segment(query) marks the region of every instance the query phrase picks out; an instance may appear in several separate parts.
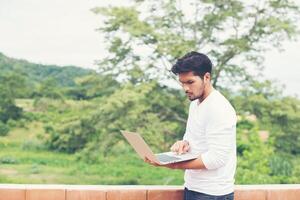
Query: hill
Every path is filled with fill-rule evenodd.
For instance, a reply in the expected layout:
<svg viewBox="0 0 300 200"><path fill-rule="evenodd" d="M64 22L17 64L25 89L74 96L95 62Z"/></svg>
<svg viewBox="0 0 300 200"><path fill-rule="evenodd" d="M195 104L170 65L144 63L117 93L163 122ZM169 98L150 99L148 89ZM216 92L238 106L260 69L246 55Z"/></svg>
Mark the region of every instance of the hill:
<svg viewBox="0 0 300 200"><path fill-rule="evenodd" d="M10 58L1 53L0 54L0 68L1 74L9 73L12 72L17 73L22 75L32 84L40 83L49 78L54 79L56 83L60 86L64 87L73 86L75 85L74 80L75 78L91 74L95 71L91 70L85 69L79 67L73 66L67 66L47 65L37 64L26 61L26 60Z"/></svg>

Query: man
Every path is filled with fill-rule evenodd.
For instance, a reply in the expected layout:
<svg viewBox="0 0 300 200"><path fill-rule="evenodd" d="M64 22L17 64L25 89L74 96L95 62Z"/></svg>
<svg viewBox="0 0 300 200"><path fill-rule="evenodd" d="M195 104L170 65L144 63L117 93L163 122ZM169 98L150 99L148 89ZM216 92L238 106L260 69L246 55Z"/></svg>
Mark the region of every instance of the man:
<svg viewBox="0 0 300 200"><path fill-rule="evenodd" d="M206 55L196 52L191 52L177 60L171 71L178 76L184 90L191 102L190 105L186 129L183 140L178 141L171 147L171 151L175 152L179 154L190 152L199 154L198 158L194 160L165 165L162 166L174 169L185 169L184 184L185 188L184 193L184 200L191 200L211 199L224 200L229 200L233 199L234 185L234 177L236 166L236 114L234 109L228 101L221 93L214 89L211 83L211 78L212 64L210 60ZM161 166L153 162L146 158L146 162L156 166Z"/></svg>

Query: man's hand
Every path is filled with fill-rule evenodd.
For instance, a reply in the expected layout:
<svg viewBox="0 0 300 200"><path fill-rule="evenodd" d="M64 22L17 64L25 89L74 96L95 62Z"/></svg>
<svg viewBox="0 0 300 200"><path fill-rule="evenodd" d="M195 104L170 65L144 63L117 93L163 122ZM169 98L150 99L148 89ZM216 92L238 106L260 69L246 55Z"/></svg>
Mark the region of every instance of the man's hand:
<svg viewBox="0 0 300 200"><path fill-rule="evenodd" d="M154 166L163 166L161 165L160 164L153 161L152 161L146 157L144 159L145 162Z"/></svg>
<svg viewBox="0 0 300 200"><path fill-rule="evenodd" d="M147 163L149 163L151 165L158 167L164 167L172 169L177 169L177 168L176 165L177 167L176 163L174 163L163 165L160 164L152 161L146 157L145 157L144 161Z"/></svg>
<svg viewBox="0 0 300 200"><path fill-rule="evenodd" d="M172 145L171 150L171 151L176 153L180 155L184 153L187 153L190 149L190 147L188 141L184 140L180 140L182 141L178 141Z"/></svg>

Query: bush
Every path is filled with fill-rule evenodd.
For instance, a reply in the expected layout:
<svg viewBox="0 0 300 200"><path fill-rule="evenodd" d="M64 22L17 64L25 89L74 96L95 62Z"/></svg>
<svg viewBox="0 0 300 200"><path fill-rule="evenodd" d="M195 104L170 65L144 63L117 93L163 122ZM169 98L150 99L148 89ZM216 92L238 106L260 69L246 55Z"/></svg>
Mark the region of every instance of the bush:
<svg viewBox="0 0 300 200"><path fill-rule="evenodd" d="M21 110L23 109L16 106L12 103L7 103L9 104L0 105L0 120L4 122L6 122L10 119L12 119L16 120L22 117L23 110Z"/></svg>
<svg viewBox="0 0 300 200"><path fill-rule="evenodd" d="M32 122L30 121L35 121L39 120L39 116L37 114L30 112L25 112L23 118L27 120L26 121Z"/></svg>
<svg viewBox="0 0 300 200"><path fill-rule="evenodd" d="M5 156L1 158L0 159L0 163L3 164L17 164L18 162L19 161L14 158L9 156Z"/></svg>
<svg viewBox="0 0 300 200"><path fill-rule="evenodd" d="M17 127L17 122L15 120L11 119L9 119L6 124L11 128L13 128Z"/></svg>
<svg viewBox="0 0 300 200"><path fill-rule="evenodd" d="M92 137L96 134L96 130L95 129L88 119L83 118L81 119L72 121L66 124L61 125L56 128L51 127L53 126L48 125L43 128L48 135L46 139L46 145L49 149L70 153L75 153L76 151L84 148L86 143L91 140Z"/></svg>
<svg viewBox="0 0 300 200"><path fill-rule="evenodd" d="M185 97L175 90L169 91L165 88L161 87L157 82L146 84L142 84L135 86L131 84L127 84L110 95L97 100L98 108L88 111L84 109L84 116L72 116L58 123L54 123L53 127L45 127L46 137L46 145L53 150L73 153L81 151L83 148L85 152L98 156L100 154L106 156L113 154L118 150L117 146L120 141L125 141L119 130L133 130L142 133L144 138L155 151L166 151L175 142L176 138L181 138L183 133L187 115L182 104L185 99ZM91 160L96 163L97 159L91 156ZM61 105L56 107L56 111L62 107ZM90 143L90 147L86 145Z"/></svg>
<svg viewBox="0 0 300 200"><path fill-rule="evenodd" d="M24 118L21 119L17 121L16 122L16 127L22 128L26 128L26 123L27 125L26 119L22 119Z"/></svg>
<svg viewBox="0 0 300 200"><path fill-rule="evenodd" d="M31 174L38 174L42 171L41 170L37 164L35 164L31 166L31 171L30 169Z"/></svg>
<svg viewBox="0 0 300 200"><path fill-rule="evenodd" d="M0 136L6 136L7 135L9 131L9 127L7 125L0 121Z"/></svg>
<svg viewBox="0 0 300 200"><path fill-rule="evenodd" d="M273 155L270 159L269 163L270 165L271 171L271 175L280 176L284 176L288 177L292 175L293 171L293 166L290 160L285 156L277 155Z"/></svg>
<svg viewBox="0 0 300 200"><path fill-rule="evenodd" d="M36 139L32 139L34 140L25 140L22 144L21 148L23 149L21 150L45 150L46 148L44 144Z"/></svg>

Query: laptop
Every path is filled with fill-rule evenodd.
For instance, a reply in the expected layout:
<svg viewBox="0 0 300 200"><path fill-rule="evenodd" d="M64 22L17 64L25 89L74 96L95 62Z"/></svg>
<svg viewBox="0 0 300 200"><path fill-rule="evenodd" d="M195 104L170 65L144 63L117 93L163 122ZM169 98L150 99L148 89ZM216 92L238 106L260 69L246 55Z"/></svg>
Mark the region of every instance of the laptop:
<svg viewBox="0 0 300 200"><path fill-rule="evenodd" d="M122 134L137 153L143 160L147 157L150 161L155 162L162 165L190 160L195 159L199 156L188 152L184 154L178 155L176 153L172 152L166 152L162 153L154 154L150 148L146 143L139 133L132 132L126 131L121 131Z"/></svg>

